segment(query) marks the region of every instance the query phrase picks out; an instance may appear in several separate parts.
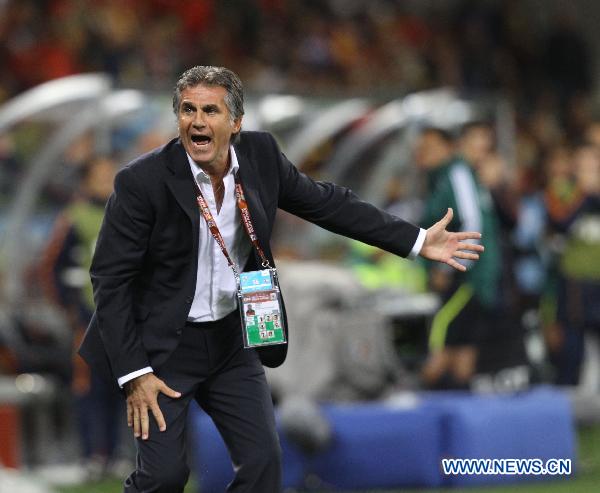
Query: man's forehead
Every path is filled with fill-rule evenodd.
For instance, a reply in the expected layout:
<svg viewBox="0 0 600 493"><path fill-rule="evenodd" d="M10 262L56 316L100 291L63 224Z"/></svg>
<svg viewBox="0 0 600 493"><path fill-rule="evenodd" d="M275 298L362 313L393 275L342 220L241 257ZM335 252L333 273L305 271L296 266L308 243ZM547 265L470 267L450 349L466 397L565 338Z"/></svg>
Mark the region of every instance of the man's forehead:
<svg viewBox="0 0 600 493"><path fill-rule="evenodd" d="M181 92L181 101L200 102L203 104L211 103L213 104L224 103L224 99L227 93L226 89L222 86L214 85L199 84L197 85L185 87Z"/></svg>

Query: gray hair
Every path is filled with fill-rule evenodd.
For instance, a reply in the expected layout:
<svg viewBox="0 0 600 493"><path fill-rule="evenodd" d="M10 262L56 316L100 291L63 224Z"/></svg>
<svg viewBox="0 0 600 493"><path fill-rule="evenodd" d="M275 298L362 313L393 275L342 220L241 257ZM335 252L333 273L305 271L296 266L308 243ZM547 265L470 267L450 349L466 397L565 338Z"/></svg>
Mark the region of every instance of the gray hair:
<svg viewBox="0 0 600 493"><path fill-rule="evenodd" d="M242 83L239 77L232 71L224 67L210 66L195 66L185 71L180 77L175 86L173 96L173 109L175 114L178 114L182 91L187 88L199 85L214 86L220 86L226 89L225 103L233 121L244 116L244 110L243 106L244 100Z"/></svg>

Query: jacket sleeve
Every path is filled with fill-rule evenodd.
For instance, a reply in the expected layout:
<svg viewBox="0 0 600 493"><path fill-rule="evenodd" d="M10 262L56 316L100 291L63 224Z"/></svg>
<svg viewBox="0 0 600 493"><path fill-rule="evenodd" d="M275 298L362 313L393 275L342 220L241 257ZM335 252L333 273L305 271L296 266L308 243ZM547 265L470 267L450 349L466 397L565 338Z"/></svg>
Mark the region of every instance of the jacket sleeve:
<svg viewBox="0 0 600 493"><path fill-rule="evenodd" d="M142 267L154 221L153 209L140 182L136 178L130 168L125 168L116 175L114 192L108 201L102 226L100 230L90 271L93 287L96 312L100 334L115 377L119 377L148 366L149 360L136 327L133 311L133 296L134 282Z"/></svg>
<svg viewBox="0 0 600 493"><path fill-rule="evenodd" d="M359 199L350 189L327 182L313 180L298 170L280 151L276 148L279 177L279 191L278 204L279 208L313 223L330 231L380 248L406 258L411 252L419 234L420 228ZM278 147L271 136L271 145Z"/></svg>

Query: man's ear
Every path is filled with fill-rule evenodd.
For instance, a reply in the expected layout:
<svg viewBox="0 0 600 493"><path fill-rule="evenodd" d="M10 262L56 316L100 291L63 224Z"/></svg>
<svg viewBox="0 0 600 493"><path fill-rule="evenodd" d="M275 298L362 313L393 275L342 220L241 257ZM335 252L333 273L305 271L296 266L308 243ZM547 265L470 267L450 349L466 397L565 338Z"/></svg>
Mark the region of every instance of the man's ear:
<svg viewBox="0 0 600 493"><path fill-rule="evenodd" d="M243 117L238 117L240 118L235 119L233 123L233 134L237 134L239 133L241 129L242 121Z"/></svg>

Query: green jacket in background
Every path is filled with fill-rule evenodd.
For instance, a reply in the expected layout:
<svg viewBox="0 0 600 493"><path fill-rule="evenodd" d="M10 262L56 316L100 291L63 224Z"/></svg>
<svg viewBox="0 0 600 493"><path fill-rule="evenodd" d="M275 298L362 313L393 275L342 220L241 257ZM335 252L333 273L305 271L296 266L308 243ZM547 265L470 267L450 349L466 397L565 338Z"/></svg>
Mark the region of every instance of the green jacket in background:
<svg viewBox="0 0 600 493"><path fill-rule="evenodd" d="M95 308L92 285L89 279L89 272L96 243L104 215L104 204L96 203L92 201L81 201L73 204L66 210L66 214L70 221L78 239L78 251L77 259L80 267L85 273L86 282L81 286L83 297L82 301L86 304L88 309L92 312Z"/></svg>
<svg viewBox="0 0 600 493"><path fill-rule="evenodd" d="M455 157L428 173L428 193L425 199L424 216L422 220L422 226L428 228L445 215L449 207L453 208L454 218L448 227L448 231L478 231L482 233L482 243L485 247L485 251L476 262L460 260L468 269L466 273L457 273L464 281L472 287L475 296L485 307L493 307L497 302L501 265L498 220L491 195L487 189L480 183L472 167L462 157Z"/></svg>

